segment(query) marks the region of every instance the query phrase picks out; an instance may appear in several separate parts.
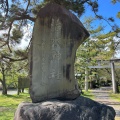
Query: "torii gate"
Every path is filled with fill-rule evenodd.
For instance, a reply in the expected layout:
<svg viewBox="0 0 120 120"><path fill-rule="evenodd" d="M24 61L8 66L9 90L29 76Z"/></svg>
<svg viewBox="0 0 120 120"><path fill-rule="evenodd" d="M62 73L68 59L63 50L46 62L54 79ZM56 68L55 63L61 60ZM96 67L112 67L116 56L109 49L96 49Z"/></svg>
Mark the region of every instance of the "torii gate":
<svg viewBox="0 0 120 120"><path fill-rule="evenodd" d="M120 66L115 66L114 62L115 63L116 62L120 62L120 59L112 59L108 60L100 60L96 61L99 63L95 66L89 66L88 68L111 68L112 79L112 83L113 93L116 93L117 92L116 87L115 74L115 68L120 68ZM85 79L85 88L86 92L88 88L88 83L87 79L88 81L88 76L86 76ZM86 74L88 74L88 72L86 68L85 73ZM107 63L108 65L104 65ZM110 64L108 64L108 63L109 63Z"/></svg>

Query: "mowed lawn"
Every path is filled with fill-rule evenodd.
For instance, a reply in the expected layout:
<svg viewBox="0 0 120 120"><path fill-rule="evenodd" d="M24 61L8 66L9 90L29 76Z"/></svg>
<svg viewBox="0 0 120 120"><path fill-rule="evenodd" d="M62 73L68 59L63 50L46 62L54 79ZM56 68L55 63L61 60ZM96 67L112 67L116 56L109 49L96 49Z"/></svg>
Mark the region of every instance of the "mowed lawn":
<svg viewBox="0 0 120 120"><path fill-rule="evenodd" d="M31 102L30 95L27 93L22 93L19 95L9 95L3 96L5 95L0 95L0 120L13 120L14 116L14 114L18 106L21 102ZM84 90L84 94L81 96L84 96L92 99L95 97L90 93L92 92L85 92Z"/></svg>
<svg viewBox="0 0 120 120"><path fill-rule="evenodd" d="M18 106L21 102L31 102L31 101L30 97L28 93L22 93L19 95L9 95L3 96L5 95L0 95L0 120L13 120L14 116L14 114ZM90 92L92 91L84 92L86 91L82 91L85 93L81 96L87 97L94 100L95 99L94 95ZM120 101L120 94L111 94L111 97L114 99L116 99Z"/></svg>
<svg viewBox="0 0 120 120"><path fill-rule="evenodd" d="M29 94L25 93L23 93L19 95L9 95L3 96L5 95L0 95L0 120L13 120L14 116L14 114L18 105L22 102L31 102L31 100Z"/></svg>
<svg viewBox="0 0 120 120"><path fill-rule="evenodd" d="M87 91L87 92L84 90L82 90L83 92L82 96L89 98L93 100L95 99L95 97L92 93L91 90Z"/></svg>
<svg viewBox="0 0 120 120"><path fill-rule="evenodd" d="M111 99L113 99L119 102L120 102L120 94L115 94L111 93L110 95Z"/></svg>

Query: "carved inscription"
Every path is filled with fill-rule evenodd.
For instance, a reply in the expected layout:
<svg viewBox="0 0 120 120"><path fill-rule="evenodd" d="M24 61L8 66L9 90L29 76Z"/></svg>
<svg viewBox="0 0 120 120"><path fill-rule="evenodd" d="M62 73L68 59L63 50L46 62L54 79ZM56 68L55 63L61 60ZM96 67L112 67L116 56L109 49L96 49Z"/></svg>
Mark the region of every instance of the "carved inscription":
<svg viewBox="0 0 120 120"><path fill-rule="evenodd" d="M49 79L61 80L62 76L60 69L61 54L61 46L60 48L61 40L61 23L58 21L60 20L54 21L54 19L52 20L51 29L51 40L50 38L51 44L51 51L52 57L50 61L50 70Z"/></svg>
<svg viewBox="0 0 120 120"><path fill-rule="evenodd" d="M42 47L41 45L42 49L42 56L41 54L42 58L42 62L41 66L42 72L42 80L41 84L43 85L47 84L46 79L47 81L46 72L46 55L44 51L45 51L46 40L44 39L42 39Z"/></svg>

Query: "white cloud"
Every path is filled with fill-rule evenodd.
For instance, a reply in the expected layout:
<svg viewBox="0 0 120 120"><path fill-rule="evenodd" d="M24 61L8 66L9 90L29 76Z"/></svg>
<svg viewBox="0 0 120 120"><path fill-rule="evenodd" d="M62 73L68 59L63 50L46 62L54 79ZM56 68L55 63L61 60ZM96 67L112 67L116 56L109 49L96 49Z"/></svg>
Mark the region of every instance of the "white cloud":
<svg viewBox="0 0 120 120"><path fill-rule="evenodd" d="M27 24L29 25L23 27L23 33L24 35L21 41L21 44L16 46L16 48L17 48L20 49L18 48L22 49L26 48L29 44L30 40L32 36L32 32L33 26L31 24Z"/></svg>
<svg viewBox="0 0 120 120"><path fill-rule="evenodd" d="M33 25L29 24L27 25L22 28L23 32L23 36L20 44L19 45L15 45L15 49L23 49L27 47L30 41L32 34ZM2 39L3 37L5 41L6 40L4 36L3 35L3 34L7 34L9 29L5 29L7 30L0 30L0 36ZM13 25L12 29L15 27ZM11 31L12 31L13 30L11 30Z"/></svg>

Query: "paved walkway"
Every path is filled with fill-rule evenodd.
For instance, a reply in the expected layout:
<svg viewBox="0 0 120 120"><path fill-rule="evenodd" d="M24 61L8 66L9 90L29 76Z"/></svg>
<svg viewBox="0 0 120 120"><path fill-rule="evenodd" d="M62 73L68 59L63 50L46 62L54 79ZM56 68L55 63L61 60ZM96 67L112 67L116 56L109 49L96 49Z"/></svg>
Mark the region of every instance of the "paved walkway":
<svg viewBox="0 0 120 120"><path fill-rule="evenodd" d="M15 89L11 90L8 90L7 92L8 96L9 94L12 95L17 94L17 90ZM0 90L0 96L2 94L2 90Z"/></svg>
<svg viewBox="0 0 120 120"><path fill-rule="evenodd" d="M9 95L13 95L17 94L17 89L10 89L8 90L7 91L8 96ZM24 93L28 93L28 91L26 90L24 90ZM2 94L2 90L0 90L0 96Z"/></svg>
<svg viewBox="0 0 120 120"><path fill-rule="evenodd" d="M118 102L110 98L109 95L110 91L109 90L97 89L96 90L92 90L92 92L95 96L95 101L105 104L109 106L111 106L115 109L116 113L116 115L115 120L120 120L120 102Z"/></svg>

